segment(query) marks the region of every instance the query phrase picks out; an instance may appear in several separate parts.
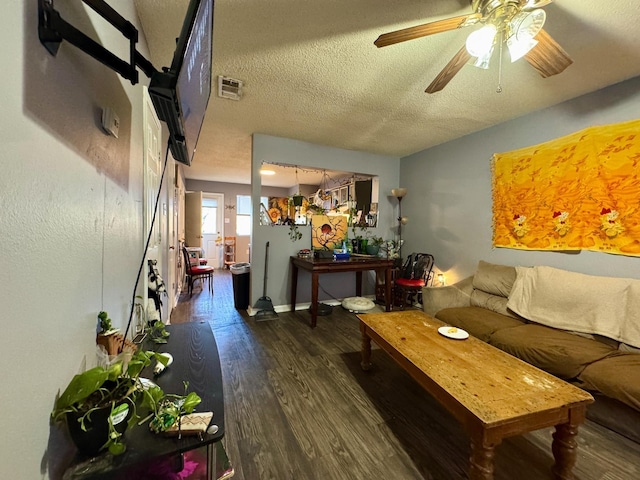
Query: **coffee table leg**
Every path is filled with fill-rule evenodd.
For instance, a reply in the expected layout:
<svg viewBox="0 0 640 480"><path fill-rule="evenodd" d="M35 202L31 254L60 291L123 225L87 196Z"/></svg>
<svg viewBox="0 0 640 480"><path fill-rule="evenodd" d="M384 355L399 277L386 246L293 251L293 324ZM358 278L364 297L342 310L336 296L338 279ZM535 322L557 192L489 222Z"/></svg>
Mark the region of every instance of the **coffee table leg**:
<svg viewBox="0 0 640 480"><path fill-rule="evenodd" d="M482 442L477 442L471 441L471 452L469 476L470 480L493 480L493 470L494 472L493 462L495 451L495 445L483 445Z"/></svg>
<svg viewBox="0 0 640 480"><path fill-rule="evenodd" d="M362 335L361 346L361 367L364 371L368 371L371 366L370 357L371 359L371 338L367 335L363 324L361 324L361 331Z"/></svg>
<svg viewBox="0 0 640 480"><path fill-rule="evenodd" d="M569 423L556 425L554 435L553 433L552 451L556 462L552 468L553 478L557 480L573 480L574 476L572 471L576 462L577 454L577 445L576 438L578 431L578 425L574 425Z"/></svg>

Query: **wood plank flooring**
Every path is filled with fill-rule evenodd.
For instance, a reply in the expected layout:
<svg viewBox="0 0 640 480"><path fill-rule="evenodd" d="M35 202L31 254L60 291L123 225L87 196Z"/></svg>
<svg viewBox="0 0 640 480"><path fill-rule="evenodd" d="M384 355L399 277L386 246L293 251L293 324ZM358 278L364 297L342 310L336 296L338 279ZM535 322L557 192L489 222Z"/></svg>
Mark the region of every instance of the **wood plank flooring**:
<svg viewBox="0 0 640 480"><path fill-rule="evenodd" d="M326 480L341 479L455 480L467 478L469 443L467 436L454 419L383 352L375 347L372 354L373 367L368 373L360 369L360 336L357 317L335 306L331 315L319 317L317 329L309 329L309 312L280 313L277 320L259 322L234 309L231 274L217 270L214 276L214 294L196 289L192 298L182 298L171 317L172 324L187 321L208 322L211 326L219 348L224 383L226 432L223 442L235 469L235 480ZM640 478L640 445L587 420L580 429L578 461L574 470L577 480L635 480ZM553 461L550 447L552 429L546 429L506 440L496 449L495 480L534 480L550 478L549 468Z"/></svg>

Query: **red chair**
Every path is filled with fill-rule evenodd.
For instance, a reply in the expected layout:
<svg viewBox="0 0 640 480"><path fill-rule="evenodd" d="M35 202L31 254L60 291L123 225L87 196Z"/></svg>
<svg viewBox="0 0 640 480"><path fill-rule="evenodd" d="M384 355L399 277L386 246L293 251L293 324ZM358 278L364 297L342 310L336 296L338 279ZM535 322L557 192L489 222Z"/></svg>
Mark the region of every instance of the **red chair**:
<svg viewBox="0 0 640 480"><path fill-rule="evenodd" d="M201 281L208 280L209 291L213 293L213 279L214 267L203 265L199 265L199 258L191 258L187 249L183 247L182 249L185 262L185 273L189 295L192 296L193 290L193 285L196 279L200 279ZM204 289L204 283L203 285L203 291Z"/></svg>
<svg viewBox="0 0 640 480"><path fill-rule="evenodd" d="M434 258L431 254L417 253L412 253L407 259L394 283L394 290L395 304L403 310L406 305L412 306L417 296L418 301L421 302L422 287L427 285L434 263Z"/></svg>

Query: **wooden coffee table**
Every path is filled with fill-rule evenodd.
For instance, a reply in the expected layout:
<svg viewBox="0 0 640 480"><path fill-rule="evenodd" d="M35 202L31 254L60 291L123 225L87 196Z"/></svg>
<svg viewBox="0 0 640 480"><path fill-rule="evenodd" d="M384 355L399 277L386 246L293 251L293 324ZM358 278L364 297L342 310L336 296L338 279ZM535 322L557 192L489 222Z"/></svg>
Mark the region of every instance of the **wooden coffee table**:
<svg viewBox="0 0 640 480"><path fill-rule="evenodd" d="M470 480L489 480L493 478L493 465L494 449L504 438L555 425L552 447L555 463L552 469L552 478L560 480L574 479L572 470L576 461L578 425L584 421L587 405L593 402L593 397L588 393L518 359L471 336L464 340L451 339L439 334L437 329L445 324L417 310L359 315L362 338L362 368L367 371L370 367L371 345L372 339L459 421L471 438L471 452L469 474Z"/></svg>

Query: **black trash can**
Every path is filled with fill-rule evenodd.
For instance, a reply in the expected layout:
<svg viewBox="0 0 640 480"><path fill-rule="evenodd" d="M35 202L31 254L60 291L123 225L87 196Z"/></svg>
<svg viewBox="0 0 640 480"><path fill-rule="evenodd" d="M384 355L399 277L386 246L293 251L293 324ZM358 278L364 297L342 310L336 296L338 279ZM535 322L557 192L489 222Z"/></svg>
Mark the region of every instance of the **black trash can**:
<svg viewBox="0 0 640 480"><path fill-rule="evenodd" d="M237 310L246 310L249 305L250 281L250 263L236 263L230 266L230 270L232 274L234 297L234 305Z"/></svg>

